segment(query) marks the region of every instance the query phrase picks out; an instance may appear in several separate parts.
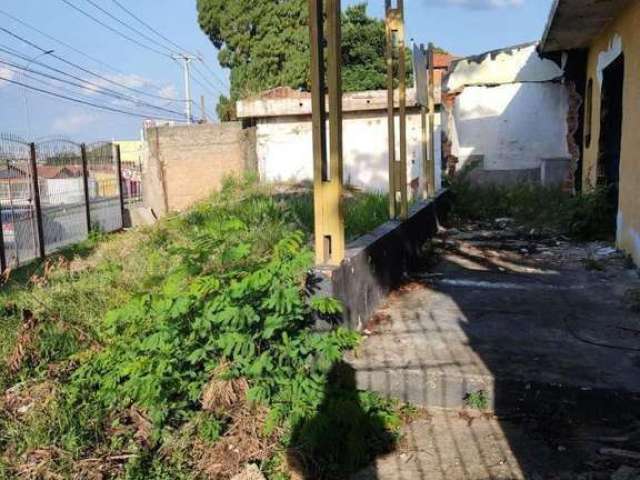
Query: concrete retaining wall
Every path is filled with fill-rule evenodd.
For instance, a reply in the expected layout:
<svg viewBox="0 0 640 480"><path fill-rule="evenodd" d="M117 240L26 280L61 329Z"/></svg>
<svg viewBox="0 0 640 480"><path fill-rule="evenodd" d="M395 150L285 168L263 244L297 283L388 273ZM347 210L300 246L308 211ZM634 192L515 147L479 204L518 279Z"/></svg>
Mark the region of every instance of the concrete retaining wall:
<svg viewBox="0 0 640 480"><path fill-rule="evenodd" d="M391 221L386 223L370 233L349 244L345 259L339 267L329 267L317 268L315 272L321 281L319 287L321 293L338 299L344 304L343 324L351 328L361 330L392 289L400 285L406 276L421 259L421 251L424 244L436 234L440 220L446 217L451 205L451 192L444 190L435 199L417 204L412 209L409 217L405 222ZM320 321L319 329L327 326L326 321Z"/></svg>

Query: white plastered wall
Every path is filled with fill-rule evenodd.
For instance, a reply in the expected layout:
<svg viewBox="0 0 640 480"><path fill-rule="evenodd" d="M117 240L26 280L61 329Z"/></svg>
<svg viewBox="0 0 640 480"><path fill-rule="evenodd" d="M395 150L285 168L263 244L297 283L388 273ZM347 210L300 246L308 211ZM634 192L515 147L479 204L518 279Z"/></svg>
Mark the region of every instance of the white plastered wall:
<svg viewBox="0 0 640 480"><path fill-rule="evenodd" d="M311 180L313 176L312 136L311 121L309 117L285 117L280 119L268 118L259 120L257 126L257 152L260 175L263 181L296 181ZM343 123L343 145L344 183L370 191L388 192L388 137L386 112L359 112L346 114ZM421 116L418 112L407 114L407 147L408 177L409 183L420 177L420 167L422 160L422 137ZM441 186L440 115L436 115L436 184ZM396 117L396 143L398 143L399 124ZM399 145L396 152L399 156Z"/></svg>
<svg viewBox="0 0 640 480"><path fill-rule="evenodd" d="M567 135L568 97L564 86L557 82L505 84L493 87L477 86L467 87L455 100L452 117L449 122L449 138L452 142L452 154L460 160L460 168L471 156L480 155L484 156L484 169L489 170L513 170L538 168L544 158L569 158Z"/></svg>

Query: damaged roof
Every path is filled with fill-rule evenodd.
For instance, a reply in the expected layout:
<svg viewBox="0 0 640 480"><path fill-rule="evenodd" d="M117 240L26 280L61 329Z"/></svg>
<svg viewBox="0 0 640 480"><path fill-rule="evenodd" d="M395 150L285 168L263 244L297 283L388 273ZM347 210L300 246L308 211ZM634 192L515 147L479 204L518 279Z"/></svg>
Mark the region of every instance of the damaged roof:
<svg viewBox="0 0 640 480"><path fill-rule="evenodd" d="M540 47L541 52L548 53L565 50L588 48L594 38L600 34L623 10L635 0L555 0L553 4Z"/></svg>

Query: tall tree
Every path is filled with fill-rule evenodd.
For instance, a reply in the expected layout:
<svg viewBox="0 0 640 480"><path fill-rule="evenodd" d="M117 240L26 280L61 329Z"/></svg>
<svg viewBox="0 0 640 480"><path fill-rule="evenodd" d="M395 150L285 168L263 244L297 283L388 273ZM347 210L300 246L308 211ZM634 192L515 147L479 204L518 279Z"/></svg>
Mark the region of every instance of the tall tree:
<svg viewBox="0 0 640 480"><path fill-rule="evenodd" d="M310 48L309 41L307 0L197 0L200 26L219 50L219 61L222 66L231 70L231 83L230 100L221 96L217 111L221 119L228 119L233 116L233 100L279 86L285 86L308 91L310 87ZM385 39L384 21L368 16L366 3L348 7L344 12L342 29L343 87L346 92L386 88ZM411 75L410 54L407 48L408 79Z"/></svg>

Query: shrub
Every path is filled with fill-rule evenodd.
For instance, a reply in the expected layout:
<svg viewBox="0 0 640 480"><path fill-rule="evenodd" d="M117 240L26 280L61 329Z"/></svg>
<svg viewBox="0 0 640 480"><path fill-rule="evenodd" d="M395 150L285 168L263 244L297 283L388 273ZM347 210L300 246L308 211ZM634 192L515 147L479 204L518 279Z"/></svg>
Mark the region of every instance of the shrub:
<svg viewBox="0 0 640 480"><path fill-rule="evenodd" d="M253 419L261 442L280 442L264 452L274 457L264 464L275 470L299 425L307 425L295 438L305 444L319 435L313 420L329 411L337 418L336 406L349 401L358 424L341 430L382 440L399 424L393 405L372 395L332 386L327 377L345 351L359 343L358 334L339 328L323 333L312 330L316 316L339 314L341 306L335 300L316 297L309 273L313 257L307 238L286 204L241 178L227 181L221 194L186 213L164 221L134 238L140 242L129 252L119 243L107 254L93 254L79 272L66 263L39 275L28 289L15 288L11 297L16 299L15 316L27 308L34 309L33 354L21 367L15 378L52 376L58 383L49 402L26 417L5 416L0 405L0 446L12 453L2 461L14 462L31 452L46 449L61 453L47 464L52 476L72 477L84 458L119 458L124 451L132 458L119 464L105 459L104 472L128 478L188 478L202 467L196 455L215 457L215 447L232 442L239 423ZM381 447L366 449L348 461L351 469ZM335 456L327 469L336 471L345 457Z"/></svg>
<svg viewBox="0 0 640 480"><path fill-rule="evenodd" d="M529 183L506 186L489 185L485 186L473 185L468 178L468 168L464 170L449 182L455 198L452 214L454 218L476 221L490 221L503 217L509 217L524 225L536 228L547 228L570 236L580 240L610 240L615 230L615 213L611 205L611 188L599 187L587 192L574 195L563 191L557 187L546 187Z"/></svg>

